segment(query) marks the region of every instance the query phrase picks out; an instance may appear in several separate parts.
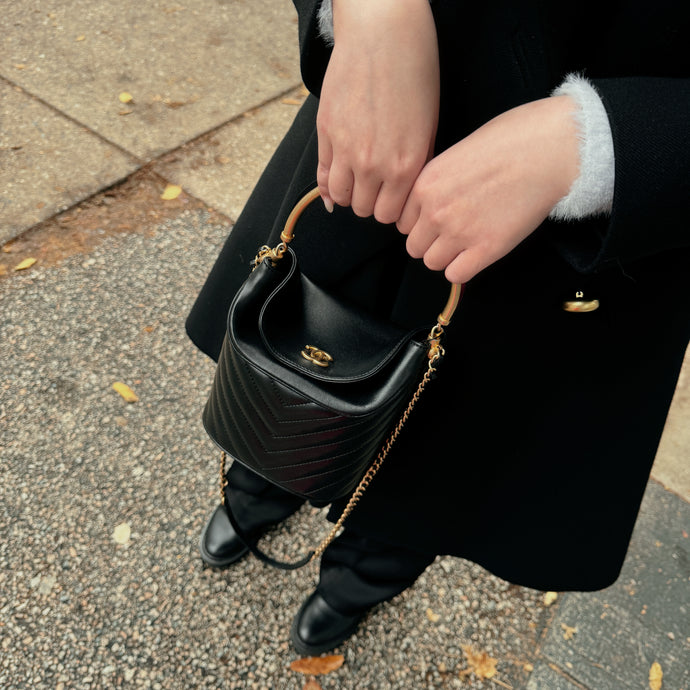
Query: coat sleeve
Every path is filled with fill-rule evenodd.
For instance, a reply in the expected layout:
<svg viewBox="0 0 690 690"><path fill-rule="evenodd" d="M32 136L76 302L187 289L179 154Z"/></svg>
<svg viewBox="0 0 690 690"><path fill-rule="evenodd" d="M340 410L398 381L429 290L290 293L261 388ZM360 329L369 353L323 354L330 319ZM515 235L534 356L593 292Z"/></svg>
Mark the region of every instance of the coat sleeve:
<svg viewBox="0 0 690 690"><path fill-rule="evenodd" d="M590 272L616 260L633 260L665 251L690 246L690 94L690 79L638 77L593 80L605 106L611 127L615 160L615 183L611 216L607 218L553 226L548 229L561 253L576 269Z"/></svg>
<svg viewBox="0 0 690 690"><path fill-rule="evenodd" d="M656 77L619 77L591 79L601 97L610 122L615 156L615 183L611 215L567 223L551 221L545 222L544 234L566 261L579 271L590 272L619 261L633 260L679 248L690 247L690 107L690 78L686 75L672 78ZM321 0L293 0L299 16L299 34L302 77L308 89L318 97L332 48L319 36L318 15ZM583 66L587 67L587 59L583 57Z"/></svg>
<svg viewBox="0 0 690 690"><path fill-rule="evenodd" d="M305 84L309 91L319 97L322 83L330 55L331 49L319 35L318 16L318 10L322 0L292 0L298 13L300 56L300 62L302 77Z"/></svg>

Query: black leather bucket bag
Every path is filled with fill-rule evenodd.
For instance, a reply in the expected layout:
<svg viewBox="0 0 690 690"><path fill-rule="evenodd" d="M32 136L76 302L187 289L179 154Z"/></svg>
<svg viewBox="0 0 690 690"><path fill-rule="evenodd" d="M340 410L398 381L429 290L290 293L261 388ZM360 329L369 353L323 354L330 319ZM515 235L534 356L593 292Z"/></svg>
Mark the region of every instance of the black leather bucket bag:
<svg viewBox="0 0 690 690"><path fill-rule="evenodd" d="M462 294L461 286L453 285L449 301L431 332L410 331L366 313L317 286L300 271L297 256L288 245L294 235L294 225L305 207L319 195L314 189L296 205L275 248L261 247L254 263L254 269L239 290L229 310L226 333L209 399L203 413L203 423L212 440L224 451L220 477L223 484L225 453L266 479L288 491L322 505L355 492L340 521L316 554L331 540L384 459L444 352L439 340Z"/></svg>

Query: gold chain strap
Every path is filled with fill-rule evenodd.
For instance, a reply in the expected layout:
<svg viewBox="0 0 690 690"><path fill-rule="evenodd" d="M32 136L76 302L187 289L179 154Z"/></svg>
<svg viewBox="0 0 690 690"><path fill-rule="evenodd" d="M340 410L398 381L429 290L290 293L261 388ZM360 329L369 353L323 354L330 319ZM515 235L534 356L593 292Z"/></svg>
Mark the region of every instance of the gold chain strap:
<svg viewBox="0 0 690 690"><path fill-rule="evenodd" d="M220 472L220 490L221 504L225 506L225 489L228 484L225 471L226 455L225 451L221 451Z"/></svg>
<svg viewBox="0 0 690 690"><path fill-rule="evenodd" d="M443 349L437 342L430 351L428 367L421 382L390 436L374 461L358 484L342 513L333 528L316 549L310 561L312 563L321 557L324 551L336 537L347 518L354 509L375 476L378 472L414 408L427 384L436 370L435 363L444 353Z"/></svg>

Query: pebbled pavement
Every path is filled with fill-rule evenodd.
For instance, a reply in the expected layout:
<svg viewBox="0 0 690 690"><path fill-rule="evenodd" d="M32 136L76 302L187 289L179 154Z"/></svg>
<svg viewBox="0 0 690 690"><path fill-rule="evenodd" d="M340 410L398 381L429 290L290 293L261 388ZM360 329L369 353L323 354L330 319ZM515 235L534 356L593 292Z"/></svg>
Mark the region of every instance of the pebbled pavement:
<svg viewBox="0 0 690 690"><path fill-rule="evenodd" d="M314 571L276 572L249 558L224 572L204 568L197 554L198 534L216 502L217 455L199 422L214 367L185 338L183 320L250 188L304 95L297 87L294 15L286 2L226 0L199 0L189 7L158 1L140 11L135 0L119 0L85 12L82 0L52 2L28 12L18 5L0 19L9 50L0 59L3 127L0 133L0 239L31 231L3 246L0 265L0 672L1 688L303 688L307 679L287 668L296 655L287 644L291 618L314 584ZM650 482L623 574L614 587L593 594L567 593L545 601L544 593L510 585L463 561L440 557L409 592L372 612L354 638L342 648L344 667L318 679L323 688L508 688L532 690L647 690L652 664L661 666L664 689L690 690L690 515L687 466L687 386L682 379L656 472L665 485ZM267 538L267 547L289 557L317 541L326 528L319 511L305 510ZM496 660L496 675L483 681L468 663L467 646ZM197 198L182 197L161 211L159 194L167 182L177 182ZM110 387L118 380L130 386L140 399L129 405ZM183 37L195 68L187 75L177 49ZM111 185L141 167L146 182ZM134 91L135 104L126 108L115 96L125 88ZM10 268L31 254L40 260L26 272ZM155 71L146 58L154 42L158 51ZM246 40L257 29L263 31L259 44ZM98 70L86 58L97 48ZM224 41L233 43L217 61Z"/></svg>
<svg viewBox="0 0 690 690"><path fill-rule="evenodd" d="M184 210L149 234L111 237L88 255L75 255L56 267L38 269L2 282L2 358L5 374L1 392L0 541L0 688L153 687L303 688L305 679L287 668L296 656L287 644L291 617L313 585L314 572L278 573L249 558L227 571L204 569L196 551L199 532L216 502L217 454L202 430L199 418L214 367L185 340L183 320L228 228L205 210ZM688 627L688 504L651 482L624 575L616 586L597 594L566 594L547 607L543 593L508 585L471 564L448 558L439 559L409 592L374 611L357 634L343 649L346 665L322 679L323 688L494 688L589 688L595 690L647 687L647 672L655 660L662 664L668 688L689 688L690 631ZM273 535L268 548L302 552L326 527L318 512L305 511ZM496 677L484 681L467 671L465 644L498 660ZM132 387L140 401L128 405L110 386L118 380ZM123 544L114 540L115 528L126 523L132 532Z"/></svg>

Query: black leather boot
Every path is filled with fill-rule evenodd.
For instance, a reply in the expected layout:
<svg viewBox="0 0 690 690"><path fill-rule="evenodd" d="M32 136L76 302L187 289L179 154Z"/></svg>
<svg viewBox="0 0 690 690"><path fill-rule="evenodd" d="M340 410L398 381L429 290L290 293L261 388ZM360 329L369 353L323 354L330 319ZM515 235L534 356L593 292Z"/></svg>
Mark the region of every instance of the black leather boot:
<svg viewBox="0 0 690 690"><path fill-rule="evenodd" d="M346 640L354 633L367 611L354 615L344 615L333 609L316 589L302 605L293 621L290 635L293 645L298 652L304 656L316 656L333 649Z"/></svg>
<svg viewBox="0 0 690 690"><path fill-rule="evenodd" d="M226 567L240 560L249 550L238 536L232 526L223 505L218 505L211 516L203 530L200 539L199 547L202 559L207 565L218 568Z"/></svg>

